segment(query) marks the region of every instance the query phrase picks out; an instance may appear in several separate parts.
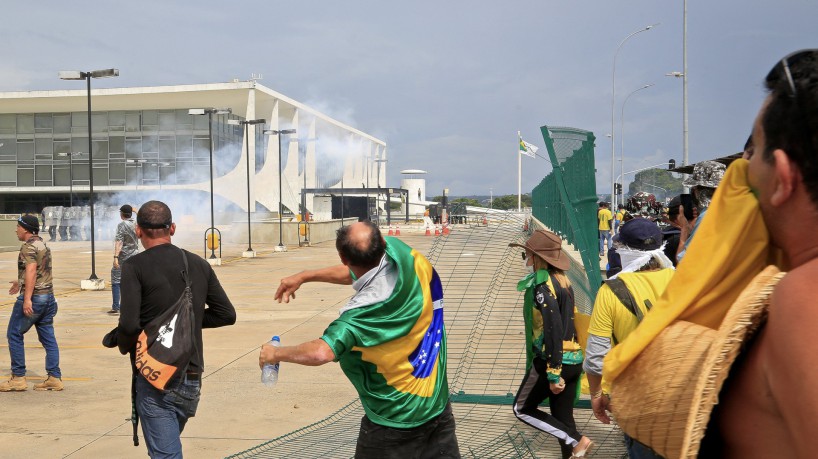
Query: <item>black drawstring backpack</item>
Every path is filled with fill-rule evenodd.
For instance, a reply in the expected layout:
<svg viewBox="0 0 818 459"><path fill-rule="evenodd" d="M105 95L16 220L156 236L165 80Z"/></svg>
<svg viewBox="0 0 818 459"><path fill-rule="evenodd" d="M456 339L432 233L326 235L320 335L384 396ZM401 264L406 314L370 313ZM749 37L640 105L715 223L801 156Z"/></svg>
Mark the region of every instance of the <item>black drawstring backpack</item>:
<svg viewBox="0 0 818 459"><path fill-rule="evenodd" d="M176 302L169 308L156 317L144 327L137 340L135 352L135 370L156 388L163 391L169 382L178 374L184 374L195 352L197 352L194 332L195 328L195 318L193 310L191 286L187 256L180 248L184 262L185 269L181 273L186 285L184 291Z"/></svg>

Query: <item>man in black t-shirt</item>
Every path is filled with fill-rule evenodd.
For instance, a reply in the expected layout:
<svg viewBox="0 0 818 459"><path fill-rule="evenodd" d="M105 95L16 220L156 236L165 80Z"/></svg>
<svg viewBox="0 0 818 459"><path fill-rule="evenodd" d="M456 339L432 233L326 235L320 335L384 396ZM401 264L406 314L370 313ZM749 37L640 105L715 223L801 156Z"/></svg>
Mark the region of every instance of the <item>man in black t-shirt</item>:
<svg viewBox="0 0 818 459"><path fill-rule="evenodd" d="M169 381L164 391L157 389L141 375L136 377L136 406L150 457L182 457L180 435L188 418L195 415L201 384L201 375L204 368L202 345L202 328L212 328L235 324L236 313L210 265L201 257L171 245L171 238L176 229L170 209L161 201L148 201L137 212L136 233L145 250L133 256L123 263L121 285L122 299L117 338L117 345L123 354L133 351L140 333L145 326L173 304L185 289L185 282L181 272L185 270L184 255L187 259L191 283L195 329L191 331L196 341L196 353L192 358L185 373Z"/></svg>

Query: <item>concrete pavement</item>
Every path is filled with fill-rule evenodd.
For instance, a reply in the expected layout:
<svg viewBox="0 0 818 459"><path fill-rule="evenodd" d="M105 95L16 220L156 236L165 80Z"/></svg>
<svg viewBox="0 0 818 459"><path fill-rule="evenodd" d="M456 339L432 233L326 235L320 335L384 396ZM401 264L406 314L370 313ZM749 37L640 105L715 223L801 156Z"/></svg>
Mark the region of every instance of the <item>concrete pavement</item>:
<svg viewBox="0 0 818 459"><path fill-rule="evenodd" d="M202 398L197 416L189 421L182 438L185 456L198 458L225 457L319 420L338 410L357 396L336 363L315 368L283 364L278 385L270 390L261 384L257 360L259 346L276 334L281 335L284 346L318 338L352 292L349 287L307 283L299 292L296 301L279 305L271 300L280 278L303 269L320 267L339 262L332 242L302 248L289 246L289 252L274 253L274 244L253 244L260 257L252 259L239 258L247 243L223 246L223 265L214 269L237 310L237 322L234 326L204 331L205 367ZM47 242L53 253L53 268L59 311L54 323L60 348L65 390L61 392L35 392L30 387L44 378L44 352L33 329L25 336L29 391L14 393L0 393L0 456L7 458L52 457L93 458L109 457L140 458L148 456L140 430L140 447L132 446L130 416L130 370L127 357L101 345L102 336L116 325L117 317L106 314L111 304L110 287L103 291L80 291L79 282L90 275L90 242ZM109 280L113 246L110 241L96 241L97 276ZM181 229L173 242L197 254L203 255L202 231ZM16 277L16 252L0 253L0 274L10 281ZM402 239L422 252L428 250L434 238L404 231ZM5 338L0 343L0 378L8 379L11 367ZM6 325L15 298L7 295L0 303L0 324Z"/></svg>

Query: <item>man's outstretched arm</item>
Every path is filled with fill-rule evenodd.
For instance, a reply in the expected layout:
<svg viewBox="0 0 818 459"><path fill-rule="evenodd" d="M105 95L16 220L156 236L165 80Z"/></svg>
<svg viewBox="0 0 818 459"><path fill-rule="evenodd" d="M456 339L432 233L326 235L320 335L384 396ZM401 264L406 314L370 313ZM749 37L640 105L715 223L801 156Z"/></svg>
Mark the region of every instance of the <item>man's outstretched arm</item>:
<svg viewBox="0 0 818 459"><path fill-rule="evenodd" d="M332 362L335 358L335 354L327 343L321 339L318 339L294 346L279 347L266 344L262 346L259 357L259 367L261 368L267 363L274 364L280 362L284 362L293 363L310 366L317 366Z"/></svg>
<svg viewBox="0 0 818 459"><path fill-rule="evenodd" d="M340 265L314 270L307 270L281 279L280 284L276 292L274 299L280 302L288 303L291 298L295 300L295 293L302 284L308 282L323 282L344 285L352 284L352 278L348 267L342 264Z"/></svg>

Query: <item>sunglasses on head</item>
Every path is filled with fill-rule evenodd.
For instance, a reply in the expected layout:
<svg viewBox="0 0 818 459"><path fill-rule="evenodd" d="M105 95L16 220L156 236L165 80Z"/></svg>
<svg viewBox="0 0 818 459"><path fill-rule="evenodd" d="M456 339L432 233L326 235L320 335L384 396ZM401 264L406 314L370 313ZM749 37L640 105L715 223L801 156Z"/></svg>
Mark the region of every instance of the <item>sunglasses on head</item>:
<svg viewBox="0 0 818 459"><path fill-rule="evenodd" d="M814 60L818 60L818 49L806 49L791 53L780 60L771 70L768 74L765 80L772 85L776 84L782 77L786 79L790 93L789 96L793 98L798 98L798 93L792 73L792 68L797 67L799 63L810 56Z"/></svg>
<svg viewBox="0 0 818 459"><path fill-rule="evenodd" d="M818 49L804 49L790 54L781 59L771 70L768 74L765 80L769 87L775 87L782 78L786 79L789 98L793 100L798 111L798 116L802 132L807 145L811 144L811 138L810 131L805 114L806 112L803 106L803 102L799 96L793 75L793 69L797 70L798 66L806 60L818 61Z"/></svg>

